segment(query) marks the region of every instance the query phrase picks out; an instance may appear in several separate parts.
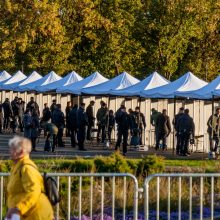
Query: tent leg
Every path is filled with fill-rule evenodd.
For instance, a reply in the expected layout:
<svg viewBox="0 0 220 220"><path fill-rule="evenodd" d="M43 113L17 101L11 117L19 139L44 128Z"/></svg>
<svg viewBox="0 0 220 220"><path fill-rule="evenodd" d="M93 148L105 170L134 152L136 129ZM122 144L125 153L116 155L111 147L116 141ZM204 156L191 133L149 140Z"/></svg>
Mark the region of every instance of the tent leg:
<svg viewBox="0 0 220 220"><path fill-rule="evenodd" d="M172 152L174 156L175 153L175 129L173 124L173 149ZM175 119L176 111L176 97L174 97L174 117Z"/></svg>

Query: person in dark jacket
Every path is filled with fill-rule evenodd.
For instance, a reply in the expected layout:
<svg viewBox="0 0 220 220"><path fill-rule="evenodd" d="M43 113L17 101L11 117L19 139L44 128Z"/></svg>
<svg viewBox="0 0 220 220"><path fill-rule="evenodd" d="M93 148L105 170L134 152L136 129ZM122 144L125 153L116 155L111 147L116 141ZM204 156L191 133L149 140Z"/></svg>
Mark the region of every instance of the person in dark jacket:
<svg viewBox="0 0 220 220"><path fill-rule="evenodd" d="M19 127L21 132L23 132L23 125L22 120L23 122L24 108L24 101L23 103L22 98L18 98L18 109L19 107L18 112L18 121Z"/></svg>
<svg viewBox="0 0 220 220"><path fill-rule="evenodd" d="M133 126L132 129L132 130L134 129L138 129L139 131L140 141L140 145L142 145L142 143L143 129L144 131L146 127L146 123L144 114L140 112L140 108L137 106L135 109L134 113L133 111L134 118L134 122L132 126Z"/></svg>
<svg viewBox="0 0 220 220"><path fill-rule="evenodd" d="M94 107L95 102L93 100L89 102L91 103L87 106L86 111L86 113L88 117L88 124L87 131L87 135L86 139L89 140L91 140L91 131L94 126L94 122L95 120L93 107Z"/></svg>
<svg viewBox="0 0 220 220"><path fill-rule="evenodd" d="M122 105L120 109L115 116L115 119L118 125L118 135L116 144L115 149L115 150L119 150L117 149L121 147L120 146L122 141L122 136L123 138L123 155L126 156L127 150L128 132L130 128L131 130L132 123L131 125L131 120L127 112L126 111L126 107Z"/></svg>
<svg viewBox="0 0 220 220"><path fill-rule="evenodd" d="M3 122L4 116L3 118L4 113L3 115L3 110L2 103L0 103L0 134L2 134Z"/></svg>
<svg viewBox="0 0 220 220"><path fill-rule="evenodd" d="M23 122L24 130L24 137L25 137L31 140L31 121L32 123L31 111L29 109L25 109L27 110L24 112Z"/></svg>
<svg viewBox="0 0 220 220"><path fill-rule="evenodd" d="M2 105L4 113L4 122L3 129L7 130L9 127L10 123L10 119L13 115L13 113L12 109L11 104L8 98L7 97Z"/></svg>
<svg viewBox="0 0 220 220"><path fill-rule="evenodd" d="M103 144L105 140L106 130L106 123L105 125L108 110L105 102L102 101L101 104L101 108L99 108L96 115L98 128L97 139L99 143L100 141L100 133L102 133L101 143L102 142Z"/></svg>
<svg viewBox="0 0 220 220"><path fill-rule="evenodd" d="M36 141L38 137L39 128L40 126L39 117L36 109L34 109L32 110L31 119L31 139L32 147L32 151L36 151Z"/></svg>
<svg viewBox="0 0 220 220"><path fill-rule="evenodd" d="M69 119L69 114L72 108L72 105L70 101L68 101L67 104L65 111L66 115L66 137L70 137L70 131L69 126L70 128Z"/></svg>
<svg viewBox="0 0 220 220"><path fill-rule="evenodd" d="M52 100L52 105L51 103L50 110L53 115L54 110L57 108L56 100L54 100L56 99Z"/></svg>
<svg viewBox="0 0 220 220"><path fill-rule="evenodd" d="M215 151L218 149L215 147L219 145L220 133L220 108L216 108L216 110L215 114L210 116L207 123L208 129L207 131L209 135L210 151ZM214 140L214 142L216 146L214 146L213 142Z"/></svg>
<svg viewBox="0 0 220 220"><path fill-rule="evenodd" d="M81 103L81 104L78 110L77 111L77 137L79 150L84 151L86 150L84 146L84 143L86 135L86 127L88 124L88 119L87 115L85 111L85 103Z"/></svg>
<svg viewBox="0 0 220 220"><path fill-rule="evenodd" d="M45 103L44 106L44 108L42 112L42 116L41 121L44 122L48 122L51 118L51 112L49 108L47 103Z"/></svg>
<svg viewBox="0 0 220 220"><path fill-rule="evenodd" d="M57 106L53 112L52 115L52 123L56 125L58 129L57 139L58 141L58 146L60 147L64 147L64 143L62 137L63 139L63 132L65 125L65 121L64 114L61 109L61 104L57 104Z"/></svg>
<svg viewBox="0 0 220 220"><path fill-rule="evenodd" d="M176 132L177 143L176 146L176 154L179 155L180 153L180 137L178 129L178 121L180 118L184 113L184 109L182 106L179 110L178 114L175 115L173 120L172 123Z"/></svg>
<svg viewBox="0 0 220 220"><path fill-rule="evenodd" d="M157 131L155 132L157 133L156 138L156 150L158 150L160 145L160 141L162 140L162 148L164 151L167 147L167 138L169 135L171 131L171 126L169 116L167 116L167 110L165 109L163 109L162 114L159 115L156 122Z"/></svg>
<svg viewBox="0 0 220 220"><path fill-rule="evenodd" d="M108 138L110 144L111 142L111 137L113 128L114 130L115 123L115 119L113 110L110 110L109 113L108 117L106 119L106 124L108 127Z"/></svg>
<svg viewBox="0 0 220 220"><path fill-rule="evenodd" d="M75 104L69 114L69 120L70 128L69 126L70 131L71 145L71 146L75 148L76 146L76 142L77 126L77 114L78 106L79 105Z"/></svg>
<svg viewBox="0 0 220 220"><path fill-rule="evenodd" d="M40 115L39 106L36 102L35 100L34 102L34 97L31 97L29 102L27 104L26 109L28 109L32 112L34 108L39 116Z"/></svg>
<svg viewBox="0 0 220 220"><path fill-rule="evenodd" d="M179 119L177 123L177 128L179 132L180 138L180 147L181 155L186 156L187 156L190 154L188 150L190 137L194 138L195 126L193 120L189 115L189 109L185 109L184 112L184 113Z"/></svg>
<svg viewBox="0 0 220 220"><path fill-rule="evenodd" d="M18 125L18 121L19 107L18 98L17 95L11 103L11 105L13 113L13 124L12 122L13 126L12 127L13 133L16 133L16 129Z"/></svg>

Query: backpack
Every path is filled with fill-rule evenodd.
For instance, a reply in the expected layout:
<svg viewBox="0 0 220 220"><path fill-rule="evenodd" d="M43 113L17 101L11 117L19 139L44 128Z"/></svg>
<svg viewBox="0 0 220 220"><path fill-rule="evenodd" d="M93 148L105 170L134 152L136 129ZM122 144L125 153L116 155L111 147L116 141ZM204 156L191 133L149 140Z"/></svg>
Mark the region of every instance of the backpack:
<svg viewBox="0 0 220 220"><path fill-rule="evenodd" d="M44 173L43 179L44 183L45 193L48 198L50 202L53 206L57 205L61 200L58 189L57 188L57 184L56 180L52 177L47 176L47 173ZM24 164L20 167L22 168L25 165L29 165L33 167L37 170L39 170L34 165L30 164ZM20 178L21 176L21 171L20 172Z"/></svg>

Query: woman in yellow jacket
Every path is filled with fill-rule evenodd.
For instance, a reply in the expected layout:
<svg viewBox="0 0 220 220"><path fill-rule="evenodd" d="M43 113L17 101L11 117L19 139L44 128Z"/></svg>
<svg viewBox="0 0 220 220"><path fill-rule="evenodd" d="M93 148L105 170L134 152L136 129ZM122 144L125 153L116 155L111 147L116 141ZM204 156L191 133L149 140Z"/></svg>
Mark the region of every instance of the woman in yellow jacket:
<svg viewBox="0 0 220 220"><path fill-rule="evenodd" d="M31 151L31 144L30 140L22 137L17 136L9 141L9 145L11 157L14 163L9 180L7 189L8 193L8 200L7 202L8 206L7 219L11 218L14 213L20 215L21 220L54 220L53 210L51 205L47 197L44 192L45 192L44 186L43 179L36 166L33 161L29 159L29 155Z"/></svg>

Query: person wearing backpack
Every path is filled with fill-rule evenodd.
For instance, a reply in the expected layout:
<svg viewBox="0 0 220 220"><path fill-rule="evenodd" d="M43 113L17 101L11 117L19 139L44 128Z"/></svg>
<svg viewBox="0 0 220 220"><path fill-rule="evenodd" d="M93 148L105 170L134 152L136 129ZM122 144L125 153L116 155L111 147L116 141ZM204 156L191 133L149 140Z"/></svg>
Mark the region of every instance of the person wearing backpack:
<svg viewBox="0 0 220 220"><path fill-rule="evenodd" d="M22 137L16 136L9 141L9 145L10 153L13 163L7 187L7 206L8 208L6 216L7 219L11 219L13 215L18 214L22 220L54 220L54 215L51 203L48 196L47 197L45 188L44 184L46 182L38 170L36 165L29 157L31 150L31 142L29 139Z"/></svg>

